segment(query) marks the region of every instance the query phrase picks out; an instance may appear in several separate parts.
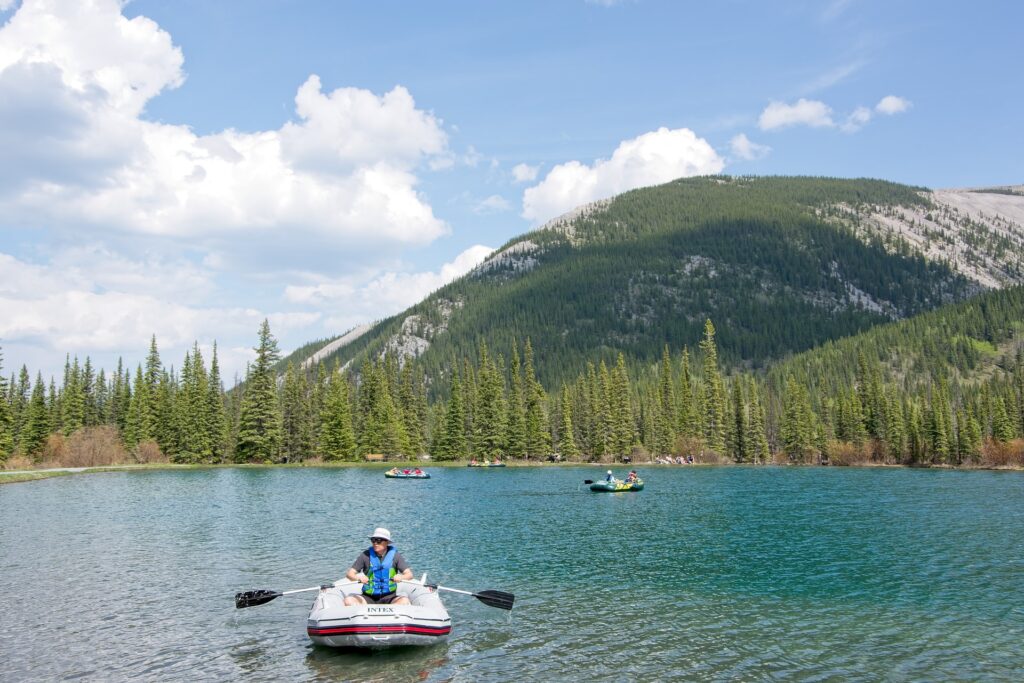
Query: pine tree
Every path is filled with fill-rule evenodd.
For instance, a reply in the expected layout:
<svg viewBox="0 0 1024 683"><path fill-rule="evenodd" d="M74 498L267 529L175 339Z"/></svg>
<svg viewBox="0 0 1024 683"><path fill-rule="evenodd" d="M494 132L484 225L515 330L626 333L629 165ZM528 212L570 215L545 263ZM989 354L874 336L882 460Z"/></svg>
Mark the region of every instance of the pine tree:
<svg viewBox="0 0 1024 683"><path fill-rule="evenodd" d="M433 458L440 461L461 459L466 457L467 447L465 435L465 419L462 402L464 395L459 377L457 373L452 376L451 387L451 396L444 419L443 428L435 441L432 452Z"/></svg>
<svg viewBox="0 0 1024 683"><path fill-rule="evenodd" d="M697 414L693 398L694 394L688 347L684 347L682 352L681 369L677 431L685 437L696 437L700 432L697 421Z"/></svg>
<svg viewBox="0 0 1024 683"><path fill-rule="evenodd" d="M732 388L730 404L731 416L728 433L729 449L730 454L736 462L745 462L747 454L746 438L748 426L747 409L742 390L740 378L736 378L732 383Z"/></svg>
<svg viewBox="0 0 1024 683"><path fill-rule="evenodd" d="M524 366L525 420L527 456L542 457L550 451L550 431L544 409L545 393L543 388L537 380L534 368L534 355L531 340L527 337L524 349Z"/></svg>
<svg viewBox="0 0 1024 683"><path fill-rule="evenodd" d="M710 319L705 322L704 336L699 345L703 353L704 415L704 434L708 447L713 451L720 454L725 453L725 398L722 378L718 368L717 349L715 338L715 329Z"/></svg>
<svg viewBox="0 0 1024 683"><path fill-rule="evenodd" d="M354 460L357 455L357 443L352 421L349 385L336 364L328 382L321 418L321 449L326 459L331 461L344 460Z"/></svg>
<svg viewBox="0 0 1024 683"><path fill-rule="evenodd" d="M903 415L902 404L893 387L886 397L885 417L886 431L885 438L889 455L898 463L902 461L906 442L905 424Z"/></svg>
<svg viewBox="0 0 1024 683"><path fill-rule="evenodd" d="M747 426L747 435L744 443L746 450L745 461L756 463L770 463L771 456L766 431L765 409L759 395L757 384L751 378L749 386L749 420Z"/></svg>
<svg viewBox="0 0 1024 683"><path fill-rule="evenodd" d="M1005 403L1002 397L996 397L993 402L992 425L994 440L1001 442L1007 442L1013 440L1016 436L1013 423L1006 408Z"/></svg>
<svg viewBox="0 0 1024 683"><path fill-rule="evenodd" d="M227 443L229 435L228 422L224 402L224 390L220 373L216 341L213 345L210 373L205 401L206 407L208 435L208 441L210 445L210 457L212 461L217 463L224 462L227 454Z"/></svg>
<svg viewBox="0 0 1024 683"><path fill-rule="evenodd" d="M271 334L268 321L264 319L259 332L259 343L256 349L256 360L250 370L240 408L239 427L235 456L236 461L245 462L275 461L279 458L281 442L281 421L276 392L276 382L273 368L278 359L278 344Z"/></svg>
<svg viewBox="0 0 1024 683"><path fill-rule="evenodd" d="M575 441L573 430L572 407L572 403L568 388L564 383L561 392L561 421L559 433L559 450L562 458L572 460L578 458L580 454Z"/></svg>
<svg viewBox="0 0 1024 683"><path fill-rule="evenodd" d="M618 353L616 365L612 372L609 400L612 433L611 437L613 454L624 456L631 454L636 437L635 423L630 393L630 384L623 353Z"/></svg>
<svg viewBox="0 0 1024 683"><path fill-rule="evenodd" d="M83 426L95 426L99 423L95 381L95 377L90 359L87 355L82 369L81 378L81 390L83 398Z"/></svg>
<svg viewBox="0 0 1024 683"><path fill-rule="evenodd" d="M150 405L148 385L143 374L142 367L140 364L136 369L135 388L132 393L126 416L126 427L123 433L123 439L127 448L133 451L141 442L153 440L153 429L150 417L149 407Z"/></svg>
<svg viewBox="0 0 1024 683"><path fill-rule="evenodd" d="M815 431L811 416L806 390L796 382L791 374L787 379L784 400L784 412L780 428L783 450L792 461L799 462L806 462L813 449Z"/></svg>
<svg viewBox="0 0 1024 683"><path fill-rule="evenodd" d="M675 444L675 425L677 418L677 408L674 393L670 358L668 346L664 345L658 387L658 409L654 418L654 433L653 446L656 453L666 455L673 452Z"/></svg>
<svg viewBox="0 0 1024 683"><path fill-rule="evenodd" d="M500 375L489 356L486 343L482 342L478 372L477 403L474 440L475 448L474 452L486 458L500 457L504 453L505 431L505 416L506 408L503 401L503 383Z"/></svg>
<svg viewBox="0 0 1024 683"><path fill-rule="evenodd" d="M507 403L506 436L508 456L515 458L523 458L526 454L526 431L523 395L523 382L521 366L517 343L513 343L510 373L510 391Z"/></svg>
<svg viewBox="0 0 1024 683"><path fill-rule="evenodd" d="M312 438L308 399L308 388L305 373L298 369L293 362L289 361L285 375L281 400L282 424L282 455L284 462L301 462L311 454Z"/></svg>
<svg viewBox="0 0 1024 683"><path fill-rule="evenodd" d="M38 373L35 385L31 394L31 398L26 411L26 422L22 434L20 448L25 455L34 458L41 452L52 429L50 422L50 416L46 404L45 394L46 390L42 375Z"/></svg>
<svg viewBox="0 0 1024 683"><path fill-rule="evenodd" d="M10 398L9 411L12 422L13 441L16 446L20 444L21 433L27 420L27 411L32 389L29 372L26 365L22 365L16 385L12 380L11 387L13 394ZM2 375L0 375L0 381L2 381Z"/></svg>
<svg viewBox="0 0 1024 683"><path fill-rule="evenodd" d="M426 447L425 434L426 430L425 419L425 412L422 408L422 403L426 400L422 398L422 389L417 380L420 375L414 373L412 363L407 360L401 371L399 396L401 413L403 420L403 425L409 442L409 454L414 455L420 455L426 453Z"/></svg>
<svg viewBox="0 0 1024 683"><path fill-rule="evenodd" d="M62 406L62 417L61 421L63 434L68 437L84 427L85 409L85 398L82 385L81 370L76 357L70 367L66 362L65 374L66 382L61 392Z"/></svg>
<svg viewBox="0 0 1024 683"><path fill-rule="evenodd" d="M10 456L13 451L14 445L14 421L8 396L8 390L7 381L4 377L2 371L2 352L0 352L0 465Z"/></svg>
<svg viewBox="0 0 1024 683"><path fill-rule="evenodd" d="M164 441L168 441L168 434L166 430L170 427L170 416L167 410L171 407L166 403L169 396L166 386L161 393L159 386L161 380L165 374L159 354L155 335L152 335L150 347L145 363L144 370L145 374L144 379L147 389L148 404L146 407L149 413L148 421L152 428L152 438L159 442L162 436Z"/></svg>

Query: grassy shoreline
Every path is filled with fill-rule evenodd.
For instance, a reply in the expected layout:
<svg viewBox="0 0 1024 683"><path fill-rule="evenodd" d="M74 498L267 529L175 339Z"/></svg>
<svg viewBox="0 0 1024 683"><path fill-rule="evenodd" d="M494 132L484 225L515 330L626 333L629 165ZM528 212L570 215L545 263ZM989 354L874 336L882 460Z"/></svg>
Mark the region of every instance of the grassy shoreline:
<svg viewBox="0 0 1024 683"><path fill-rule="evenodd" d="M27 470L11 472L0 471L0 484L17 483L70 475L110 472L220 469L236 468L247 469L299 469L303 468L334 469L360 468L385 470L394 467L465 468L469 461L431 462L414 461L364 462L322 462L310 461L295 463L246 463L192 464L162 463L139 464L131 463L84 467ZM585 467L621 469L638 467L658 469L698 467L762 467L757 465L726 463L696 463L684 465L674 465L654 463L605 463L581 462L506 461L507 467ZM875 463L866 463L854 465L833 466L837 468L898 468L961 471L1024 471L1022 467L1009 465L992 467L939 465L915 466ZM790 465L766 465L770 467L821 467L820 465L794 464Z"/></svg>

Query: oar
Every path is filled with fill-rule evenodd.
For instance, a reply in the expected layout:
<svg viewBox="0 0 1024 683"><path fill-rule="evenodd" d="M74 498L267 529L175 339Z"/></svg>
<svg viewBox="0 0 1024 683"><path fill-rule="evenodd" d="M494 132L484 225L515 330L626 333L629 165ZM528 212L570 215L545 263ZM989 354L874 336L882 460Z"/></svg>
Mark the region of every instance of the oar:
<svg viewBox="0 0 1024 683"><path fill-rule="evenodd" d="M582 482L587 485L592 484L595 482L592 480L586 479Z"/></svg>
<svg viewBox="0 0 1024 683"><path fill-rule="evenodd" d="M282 596L298 593L316 591L332 587L329 583L320 586L303 589L299 589L281 592L271 590L263 589L254 590L236 593L235 598L235 604L238 609L264 604Z"/></svg>
<svg viewBox="0 0 1024 683"><path fill-rule="evenodd" d="M263 589L249 591L236 593L235 598L235 604L238 609L265 604L279 597L292 594L315 591L325 589L334 588L334 584L323 584L319 586L303 589L298 589L281 592Z"/></svg>
<svg viewBox="0 0 1024 683"><path fill-rule="evenodd" d="M421 585L433 589L458 593L473 596L482 602L486 605L500 609L512 610L515 598L514 594L506 592L494 590L485 590L478 593L445 587L432 583L422 583L414 581L410 581L406 583Z"/></svg>

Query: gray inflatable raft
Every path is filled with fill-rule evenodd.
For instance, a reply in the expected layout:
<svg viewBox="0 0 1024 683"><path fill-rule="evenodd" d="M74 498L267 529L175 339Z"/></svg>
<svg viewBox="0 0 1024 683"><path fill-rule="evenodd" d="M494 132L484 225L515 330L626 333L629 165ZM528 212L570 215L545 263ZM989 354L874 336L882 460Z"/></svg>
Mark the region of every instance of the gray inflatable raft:
<svg viewBox="0 0 1024 683"><path fill-rule="evenodd" d="M410 598L411 605L372 604L366 605L344 606L345 595L358 594L362 584L339 580L334 587L320 592L312 605L307 622L307 634L314 643L332 647L381 648L431 645L447 641L451 628L451 619L435 589L405 581L398 584L398 595ZM420 583L426 583L425 573Z"/></svg>

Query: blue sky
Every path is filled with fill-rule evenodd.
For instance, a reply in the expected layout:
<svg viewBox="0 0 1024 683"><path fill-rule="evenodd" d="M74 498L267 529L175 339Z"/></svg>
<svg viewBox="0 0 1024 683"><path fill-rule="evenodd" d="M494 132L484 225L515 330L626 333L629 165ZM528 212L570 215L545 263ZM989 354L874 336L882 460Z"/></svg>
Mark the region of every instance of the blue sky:
<svg viewBox="0 0 1024 683"><path fill-rule="evenodd" d="M1024 9L1018 3L802 2L434 2L404 3L169 0L0 1L0 311L4 374L22 366L59 376L67 352L110 370L120 355L131 367L142 359L154 333L165 363L177 366L195 340L208 356L215 339L227 375L244 370L260 321L267 316L283 351L398 312L470 268L504 242L583 202L686 175L711 173L870 176L937 188L1024 183L1024 137L1021 132Z"/></svg>

